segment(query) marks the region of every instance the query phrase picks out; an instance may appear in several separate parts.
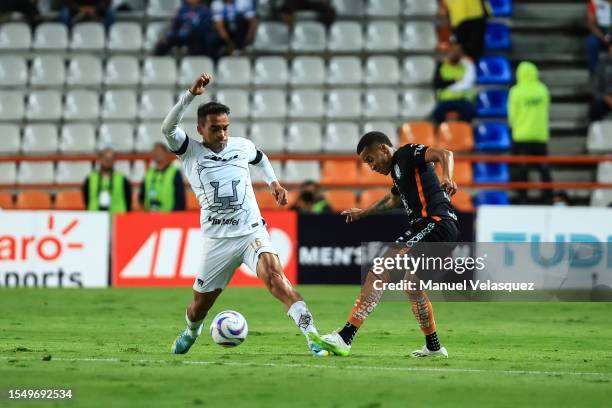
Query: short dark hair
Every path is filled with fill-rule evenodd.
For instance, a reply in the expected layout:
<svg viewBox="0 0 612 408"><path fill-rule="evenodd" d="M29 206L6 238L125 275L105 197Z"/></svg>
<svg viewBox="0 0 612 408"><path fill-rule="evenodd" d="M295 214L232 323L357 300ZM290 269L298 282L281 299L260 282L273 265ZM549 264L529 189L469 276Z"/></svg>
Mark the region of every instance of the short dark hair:
<svg viewBox="0 0 612 408"><path fill-rule="evenodd" d="M198 123L201 120L206 120L206 117L211 114L225 114L230 115L230 108L224 104L214 101L210 102L199 105L197 112Z"/></svg>
<svg viewBox="0 0 612 408"><path fill-rule="evenodd" d="M357 154L359 155L365 149L370 147L375 144L383 144L393 148L393 145L388 136L383 133L379 131L372 131L363 135L360 140L357 147Z"/></svg>

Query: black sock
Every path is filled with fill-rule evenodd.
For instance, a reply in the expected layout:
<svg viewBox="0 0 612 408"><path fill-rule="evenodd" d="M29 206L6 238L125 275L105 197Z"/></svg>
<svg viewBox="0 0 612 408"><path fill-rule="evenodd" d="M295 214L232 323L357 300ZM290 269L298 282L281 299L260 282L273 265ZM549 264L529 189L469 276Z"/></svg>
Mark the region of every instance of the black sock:
<svg viewBox="0 0 612 408"><path fill-rule="evenodd" d="M348 322L347 322L343 328L338 333L347 345L351 345L354 337L358 329L359 328L355 326Z"/></svg>
<svg viewBox="0 0 612 408"><path fill-rule="evenodd" d="M426 335L426 344L427 348L431 351L436 351L440 349L440 344L438 339L437 332L435 332L429 335Z"/></svg>

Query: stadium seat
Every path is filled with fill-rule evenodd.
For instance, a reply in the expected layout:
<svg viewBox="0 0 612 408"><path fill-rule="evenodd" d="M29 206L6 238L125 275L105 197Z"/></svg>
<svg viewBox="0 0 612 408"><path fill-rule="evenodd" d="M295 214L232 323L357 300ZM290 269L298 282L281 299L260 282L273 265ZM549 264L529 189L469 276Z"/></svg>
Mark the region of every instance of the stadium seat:
<svg viewBox="0 0 612 408"><path fill-rule="evenodd" d="M141 76L141 82L147 89L154 88L174 88L177 81L177 72L175 59L171 57L147 57L144 61ZM192 80L195 80L195 76Z"/></svg>
<svg viewBox="0 0 612 408"><path fill-rule="evenodd" d="M0 154L17 154L20 150L21 141L19 125L10 123L12 124L0 124Z"/></svg>
<svg viewBox="0 0 612 408"><path fill-rule="evenodd" d="M363 36L361 23L349 21L338 21L331 26L328 39L327 49L331 52L360 52L363 47Z"/></svg>
<svg viewBox="0 0 612 408"><path fill-rule="evenodd" d="M454 152L467 152L473 150L474 146L474 139L472 127L469 123L457 121L455 122L445 122L440 125L437 136L437 144L439 147L447 149Z"/></svg>
<svg viewBox="0 0 612 408"><path fill-rule="evenodd" d="M246 86L250 84L251 80L251 69L248 57L222 57L217 64L217 81L220 86Z"/></svg>
<svg viewBox="0 0 612 408"><path fill-rule="evenodd" d="M365 0L332 0L332 5L336 11L339 16L346 17L357 18L365 16Z"/></svg>
<svg viewBox="0 0 612 408"><path fill-rule="evenodd" d="M381 185L381 184L391 186L392 182L391 177L375 172L366 164L361 161L358 165L357 181L361 184L368 185L372 184Z"/></svg>
<svg viewBox="0 0 612 408"><path fill-rule="evenodd" d="M457 211L462 212L474 212L474 205L472 200L472 196L466 191L458 190L451 198L451 202L453 206Z"/></svg>
<svg viewBox="0 0 612 408"><path fill-rule="evenodd" d="M28 73L26 61L24 57L13 55L2 55L0 58L0 87L4 89L12 87L22 87L26 85L28 77Z"/></svg>
<svg viewBox="0 0 612 408"><path fill-rule="evenodd" d="M434 127L432 123L427 121L413 121L411 122L406 122L401 126L399 134L399 141L400 145L411 144L423 144L427 146L434 146L436 143L434 133Z"/></svg>
<svg viewBox="0 0 612 408"><path fill-rule="evenodd" d="M379 131L383 133L389 137L394 146L397 146L399 142L397 124L393 121L368 121L363 124L361 135L371 131Z"/></svg>
<svg viewBox="0 0 612 408"><path fill-rule="evenodd" d="M89 90L80 90L71 90L66 94L63 115L64 119L70 121L77 121L86 120L93 121L98 119L100 113L99 104L99 96L97 91Z"/></svg>
<svg viewBox="0 0 612 408"><path fill-rule="evenodd" d="M17 176L17 184L49 184L53 182L54 176L54 166L52 162L21 162L18 169Z"/></svg>
<svg viewBox="0 0 612 408"><path fill-rule="evenodd" d="M238 121L231 121L229 131L230 131L230 135L234 137L239 137L248 138L247 124L246 122Z"/></svg>
<svg viewBox="0 0 612 408"><path fill-rule="evenodd" d="M298 21L294 26L293 33L290 44L291 50L295 52L323 52L326 48L326 32L325 27L323 24L316 22L302 22Z"/></svg>
<svg viewBox="0 0 612 408"><path fill-rule="evenodd" d="M103 96L101 117L104 119L111 120L131 120L135 119L137 112L137 107L136 94L131 90L107 90Z"/></svg>
<svg viewBox="0 0 612 408"><path fill-rule="evenodd" d="M217 92L216 97L217 100L222 103L225 104L231 108L231 116L235 119L246 118L250 115L249 98L249 93L241 89L228 89Z"/></svg>
<svg viewBox="0 0 612 408"><path fill-rule="evenodd" d="M289 49L290 37L288 27L285 23L264 21L258 24L257 30L253 47L254 51L275 52L285 52Z"/></svg>
<svg viewBox="0 0 612 408"><path fill-rule="evenodd" d="M509 205L510 203L509 198L507 192L503 191L480 191L474 196L473 201L474 206L477 207L481 205Z"/></svg>
<svg viewBox="0 0 612 408"><path fill-rule="evenodd" d="M67 71L66 80L67 85L72 86L82 86L98 88L102 82L103 74L101 60L95 56L87 55L75 55L70 58Z"/></svg>
<svg viewBox="0 0 612 408"><path fill-rule="evenodd" d="M400 115L405 119L423 119L429 117L435 106L435 99L433 91L430 89L410 89L402 93L402 101Z"/></svg>
<svg viewBox="0 0 612 408"><path fill-rule="evenodd" d="M365 49L370 52L381 52L388 51L392 52L398 50L400 39L398 27L396 22L386 21L375 21L369 23L366 28L365 45Z"/></svg>
<svg viewBox="0 0 612 408"><path fill-rule="evenodd" d="M609 121L599 121L591 123L589 126L586 143L587 151L591 153L612 152L612 139L609 137L612 133L612 121L608 120Z"/></svg>
<svg viewBox="0 0 612 408"><path fill-rule="evenodd" d="M386 17L396 17L400 15L400 0L368 0L366 10L366 15L371 18Z"/></svg>
<svg viewBox="0 0 612 408"><path fill-rule="evenodd" d="M509 51L512 47L510 30L507 24L496 22L489 22L487 24L485 36L485 48L490 51Z"/></svg>
<svg viewBox="0 0 612 408"><path fill-rule="evenodd" d="M207 72L215 76L214 64L211 58L204 56L186 56L180 60L180 63L178 75L178 84L182 87L190 86L198 75L203 72Z"/></svg>
<svg viewBox="0 0 612 408"><path fill-rule="evenodd" d="M507 110L508 90L502 89L490 89L480 91L477 98L477 112L479 117L507 117Z"/></svg>
<svg viewBox="0 0 612 408"><path fill-rule="evenodd" d="M174 105L174 97L172 91L162 90L146 90L141 93L138 111L138 117L143 120L159 120L164 118L170 107Z"/></svg>
<svg viewBox="0 0 612 408"><path fill-rule="evenodd" d="M166 22L151 22L146 25L143 41L143 49L148 53L153 53L154 49L162 34L167 29L168 25Z"/></svg>
<svg viewBox="0 0 612 408"><path fill-rule="evenodd" d="M353 153L356 151L356 147L360 137L358 125L352 122L330 122L325 126L324 135L323 149L325 152L346 153Z"/></svg>
<svg viewBox="0 0 612 408"><path fill-rule="evenodd" d="M43 90L41 91L33 92L28 95L26 113L26 118L32 121L56 121L61 118L62 112L61 92L53 90Z"/></svg>
<svg viewBox="0 0 612 408"><path fill-rule="evenodd" d="M256 59L254 66L253 84L258 86L279 87L285 87L288 81L288 69L286 60L284 57L272 56L267 56Z"/></svg>
<svg viewBox="0 0 612 408"><path fill-rule="evenodd" d="M365 93L363 109L363 113L366 118L388 118L393 119L397 118L399 110L398 96L395 89L373 88L369 88Z"/></svg>
<svg viewBox="0 0 612 408"><path fill-rule="evenodd" d="M292 63L289 81L292 86L322 86L325 80L325 65L323 59L319 57L305 56L299 56L294 58Z"/></svg>
<svg viewBox="0 0 612 408"><path fill-rule="evenodd" d="M181 4L181 0L149 0L146 11L147 16L155 18L163 18L168 19L174 15Z"/></svg>
<svg viewBox="0 0 612 408"><path fill-rule="evenodd" d="M161 133L161 122L143 122L138 125L136 132L136 136L135 141L134 148L136 152L150 152L155 142L160 142L164 140Z"/></svg>
<svg viewBox="0 0 612 408"><path fill-rule="evenodd" d="M9 210L14 208L13 198L11 193L3 191L0 191L0 209Z"/></svg>
<svg viewBox="0 0 612 408"><path fill-rule="evenodd" d="M607 161L609 162L601 162L598 164L597 171L597 180L598 182L607 183L612 183L612 161Z"/></svg>
<svg viewBox="0 0 612 408"><path fill-rule="evenodd" d="M55 176L55 182L59 184L66 183L77 183L79 184L83 182L92 169L92 163L89 161L58 161Z"/></svg>
<svg viewBox="0 0 612 408"><path fill-rule="evenodd" d="M438 9L438 3L435 1L409 0L404 0L403 15L408 17L417 16L425 16L432 17L437 15Z"/></svg>
<svg viewBox="0 0 612 408"><path fill-rule="evenodd" d="M326 83L331 86L338 85L360 85L362 81L362 70L361 61L358 57L352 56L342 56L340 57L332 57L328 63L326 79Z"/></svg>
<svg viewBox="0 0 612 408"><path fill-rule="evenodd" d="M286 150L289 152L318 152L322 150L322 138L321 125L317 122L293 122L287 128L287 135Z"/></svg>
<svg viewBox="0 0 612 408"><path fill-rule="evenodd" d="M361 117L361 95L360 91L353 89L333 89L329 91L327 98L327 108L326 113L328 118L333 119L357 119Z"/></svg>
<svg viewBox="0 0 612 408"><path fill-rule="evenodd" d="M12 185L16 183L17 175L17 168L15 162L0 162L0 185ZM2 207L0 204L0 208Z"/></svg>
<svg viewBox="0 0 612 408"><path fill-rule="evenodd" d="M316 89L296 89L298 90L293 90L290 96L289 107L289 117L302 119L307 118L314 118L319 119L324 116L324 96L323 91Z"/></svg>
<svg viewBox="0 0 612 408"><path fill-rule="evenodd" d="M65 67L63 58L58 55L43 55L33 58L30 74L30 84L34 87L62 87L65 81Z"/></svg>
<svg viewBox="0 0 612 408"><path fill-rule="evenodd" d="M512 0L489 0L489 5L490 3L492 13L494 17L512 17Z"/></svg>
<svg viewBox="0 0 612 408"><path fill-rule="evenodd" d="M142 29L140 23L128 22L116 22L110 27L108 37L107 47L110 52L139 52L143 44L142 37Z"/></svg>
<svg viewBox="0 0 612 408"><path fill-rule="evenodd" d="M30 26L24 23L18 22L7 22L0 25L0 50L21 51L28 51L31 47L32 39Z"/></svg>
<svg viewBox="0 0 612 408"><path fill-rule="evenodd" d="M65 191L60 191L56 194L53 206L54 210L64 210L81 211L86 209L83 194L80 190L63 190Z"/></svg>
<svg viewBox="0 0 612 408"><path fill-rule="evenodd" d="M292 183L302 182L308 180L312 180L316 182L319 182L321 175L320 167L318 161L305 161L287 160L285 164L283 172L283 180L286 182Z"/></svg>
<svg viewBox="0 0 612 408"><path fill-rule="evenodd" d="M509 127L505 123L499 122L487 122L478 124L474 127L475 135L475 150L481 152L501 152L510 150L511 146L511 136Z"/></svg>
<svg viewBox="0 0 612 408"><path fill-rule="evenodd" d="M355 193L351 190L329 190L324 193L324 196L327 201L332 209L336 212L340 212L350 208L355 208L357 205L357 198Z"/></svg>
<svg viewBox="0 0 612 408"><path fill-rule="evenodd" d="M41 51L41 50L50 51L63 51L67 49L68 45L68 32L67 27L61 23L45 22L47 23L42 23L36 27L33 44L34 50Z"/></svg>
<svg viewBox="0 0 612 408"><path fill-rule="evenodd" d="M591 195L590 205L597 207L609 207L612 203L612 189L594 189Z"/></svg>
<svg viewBox="0 0 612 408"><path fill-rule="evenodd" d="M422 52L432 52L435 50L437 43L437 36L434 24L427 22L420 22L410 21L405 24L402 33L401 46L403 50L413 52L417 51Z"/></svg>
<svg viewBox="0 0 612 408"><path fill-rule="evenodd" d="M512 71L509 60L505 57L495 56L485 56L480 59L477 64L477 82L480 84L493 84L510 85L512 82Z"/></svg>
<svg viewBox="0 0 612 408"><path fill-rule="evenodd" d="M253 93L250 111L252 117L258 119L283 119L287 114L287 98L284 90L275 90L265 89L263 90L257 90Z"/></svg>
<svg viewBox="0 0 612 408"><path fill-rule="evenodd" d="M18 121L22 120L25 112L24 105L24 94L20 91L0 91L0 121Z"/></svg>
<svg viewBox="0 0 612 408"><path fill-rule="evenodd" d="M365 190L361 193L359 201L359 208L367 208L379 201L388 194L390 193L390 189L378 188L371 189Z"/></svg>
<svg viewBox="0 0 612 408"><path fill-rule="evenodd" d="M436 62L432 57L426 56L409 56L403 60L402 69L400 76L402 84L407 85L418 85L431 84L434 76Z"/></svg>
<svg viewBox="0 0 612 408"><path fill-rule="evenodd" d="M253 183L259 183L266 184L262 176L261 168L256 168L256 166L250 166L250 172L251 178ZM272 160L271 164L275 174L278 180L283 180L283 174L282 161Z"/></svg>
<svg viewBox="0 0 612 408"><path fill-rule="evenodd" d="M134 139L133 135L134 131L132 125L128 123L103 123L100 127L98 133L99 133L98 148L102 148L109 147L118 152L132 152L134 149Z"/></svg>
<svg viewBox="0 0 612 408"><path fill-rule="evenodd" d="M49 193L45 191L22 191L17 194L16 204L14 208L20 210L42 210L51 208L51 197Z"/></svg>
<svg viewBox="0 0 612 408"><path fill-rule="evenodd" d="M60 134L59 142L58 146L61 153L66 153L70 154L77 153L90 153L96 150L96 139L94 126L90 123L69 123L63 125Z"/></svg>
<svg viewBox="0 0 612 408"><path fill-rule="evenodd" d="M197 111L200 104L209 102L213 99L213 95L211 91L207 91L198 97L197 101L191 103L185 112L182 120L183 120L182 124L188 123L190 125L195 123L197 119ZM173 101L173 105L181 94L185 92L188 89L186 88L181 89L179 94L175 100ZM231 116L234 117L235 109L233 105L230 105L231 109ZM171 108L167 107L167 111ZM237 108L238 110L243 109L241 108ZM157 118L162 120L163 118ZM218 99L218 95L216 98Z"/></svg>
<svg viewBox="0 0 612 408"><path fill-rule="evenodd" d="M365 67L365 83L369 85L397 85L400 81L400 71L398 61L394 56L372 56L367 59Z"/></svg>
<svg viewBox="0 0 612 408"><path fill-rule="evenodd" d="M44 124L29 124L24 128L22 144L22 152L25 154L55 154L58 149L58 132L57 127L53 124L46 123Z"/></svg>
<svg viewBox="0 0 612 408"><path fill-rule="evenodd" d="M471 184L473 181L473 172L471 163L464 161L455 161L454 166L454 170L453 179L457 184L462 185ZM435 170L439 180L443 179L442 178L442 169L440 165L436 163Z"/></svg>
<svg viewBox="0 0 612 408"><path fill-rule="evenodd" d="M83 22L75 25L72 30L72 34L70 44L70 49L73 51L100 51L104 50L106 41L105 34L105 29L103 25L97 22Z"/></svg>
<svg viewBox="0 0 612 408"><path fill-rule="evenodd" d="M111 87L136 87L140 81L140 71L137 57L122 55L120 56L113 56L108 59L105 70L104 79L104 85Z"/></svg>
<svg viewBox="0 0 612 408"><path fill-rule="evenodd" d="M284 151L285 147L285 141L283 125L277 121L272 121L270 122L257 122L252 124L250 128L250 138L256 146L265 152L275 153Z"/></svg>
<svg viewBox="0 0 612 408"><path fill-rule="evenodd" d="M200 204L198 201L196 196L192 190L188 188L187 187L185 192L186 200L186 210L189 211L199 211L200 209Z"/></svg>
<svg viewBox="0 0 612 408"><path fill-rule="evenodd" d="M475 183L506 183L510 181L510 175L508 163L488 163L478 162L473 164L473 179Z"/></svg>
<svg viewBox="0 0 612 408"><path fill-rule="evenodd" d="M322 165L321 176L321 183L357 183L358 178L357 175L357 166L354 160L337 161L331 160L324 160Z"/></svg>

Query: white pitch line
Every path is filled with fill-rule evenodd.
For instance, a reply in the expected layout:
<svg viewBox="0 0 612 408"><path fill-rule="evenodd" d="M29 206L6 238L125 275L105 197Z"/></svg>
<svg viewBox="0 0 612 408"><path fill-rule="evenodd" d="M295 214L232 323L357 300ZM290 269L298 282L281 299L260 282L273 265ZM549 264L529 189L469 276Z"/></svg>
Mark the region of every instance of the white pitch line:
<svg viewBox="0 0 612 408"><path fill-rule="evenodd" d="M228 366L251 367L290 368L338 369L368 370L389 371L420 372L474 373L479 373L513 375L556 375L579 376L608 376L612 373L596 372L574 372L552 371L524 370L492 370L465 368L421 367L394 367L351 365L342 366L319 364L279 363L262 363L236 362L184 360L148 359L98 358L97 357L85 358L52 357L51 361L73 362L116 363L177 364L178 363L185 365L219 365ZM13 359L33 361L42 361L37 358L22 358L18 356L11 357L5 356L0 356L0 360L6 360Z"/></svg>

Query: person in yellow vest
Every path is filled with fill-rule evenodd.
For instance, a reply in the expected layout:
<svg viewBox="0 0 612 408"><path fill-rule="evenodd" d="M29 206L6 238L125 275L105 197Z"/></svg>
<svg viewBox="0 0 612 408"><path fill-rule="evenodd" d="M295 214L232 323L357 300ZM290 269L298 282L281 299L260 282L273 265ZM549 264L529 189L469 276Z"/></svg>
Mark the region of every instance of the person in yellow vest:
<svg viewBox="0 0 612 408"><path fill-rule="evenodd" d="M433 119L438 125L446 120L448 112L455 112L461 121L471 122L476 114L476 110L474 102L475 96L475 90L476 72L474 64L470 59L464 56L461 45L457 43L452 43L448 50L444 59L437 67L434 79L434 87L437 93L437 104L433 113Z"/></svg>
<svg viewBox="0 0 612 408"><path fill-rule="evenodd" d="M83 195L87 210L92 211L108 211L112 214L119 213L124 213L131 210L131 199L132 191L130 183L126 176L113 168L115 157L114 151L110 148L104 148L99 152L98 159L98 168L90 173L87 177L82 188Z"/></svg>
<svg viewBox="0 0 612 408"><path fill-rule="evenodd" d="M172 157L166 145L160 142L154 144L152 152L153 163L146 174L139 193L139 200L145 211L161 212L180 211L184 211L186 206L185 199L185 192L183 179L181 173L176 166L172 165Z"/></svg>
<svg viewBox="0 0 612 408"><path fill-rule="evenodd" d="M461 44L466 54L475 61L479 59L483 54L486 28L486 18L490 10L490 6L486 0L440 0L440 5L439 9L442 16L446 17L456 41Z"/></svg>

